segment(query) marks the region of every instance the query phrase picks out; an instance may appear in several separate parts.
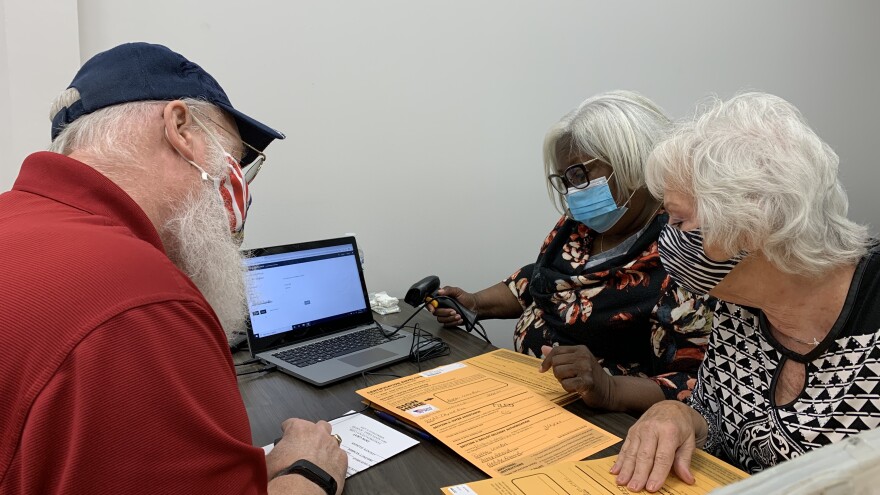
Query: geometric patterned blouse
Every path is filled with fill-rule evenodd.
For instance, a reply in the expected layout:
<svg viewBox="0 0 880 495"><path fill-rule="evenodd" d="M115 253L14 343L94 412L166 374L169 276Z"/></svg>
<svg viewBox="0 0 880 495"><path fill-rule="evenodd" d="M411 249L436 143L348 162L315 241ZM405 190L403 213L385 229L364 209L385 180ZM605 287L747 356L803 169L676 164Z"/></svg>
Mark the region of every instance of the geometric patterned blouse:
<svg viewBox="0 0 880 495"><path fill-rule="evenodd" d="M727 457L746 471L754 473L817 448L880 425L880 285L880 253L875 246L858 265L842 311L828 336L808 354L800 355L784 347L770 334L765 317L761 311L719 301L714 317L714 327L705 359L689 404L706 419L710 428L704 451ZM806 382L803 390L790 404L775 403L776 376L788 358L806 364Z"/></svg>
<svg viewBox="0 0 880 495"><path fill-rule="evenodd" d="M714 298L695 296L673 283L660 262L657 241L660 232L669 219L662 210L626 250L598 263L589 263L596 233L583 224L563 216L545 240L535 262L517 271L504 281L524 310L513 331L516 351L541 357L541 345L586 345L609 374L638 376L656 381L667 399L685 400L690 395L708 343Z"/></svg>

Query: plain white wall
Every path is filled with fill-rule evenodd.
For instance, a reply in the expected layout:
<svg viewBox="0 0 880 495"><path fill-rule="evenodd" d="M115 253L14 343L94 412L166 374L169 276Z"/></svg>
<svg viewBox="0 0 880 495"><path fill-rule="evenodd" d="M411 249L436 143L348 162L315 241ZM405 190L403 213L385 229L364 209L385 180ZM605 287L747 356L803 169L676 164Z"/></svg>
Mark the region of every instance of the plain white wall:
<svg viewBox="0 0 880 495"><path fill-rule="evenodd" d="M877 226L880 222L874 142L878 132L880 63L875 53L880 43L880 3L871 1L831 2L820 0L702 2L463 0L414 2L401 0L248 1L216 0L212 2L79 0L79 46L83 60L120 42L141 40L164 43L204 66L220 81L237 107L288 133L288 139L268 147L268 162L254 185L255 202L248 220L247 246L274 245L356 232L365 252L368 287L401 296L410 284L428 274L438 274L443 282L477 290L495 283L535 257L542 240L558 217L546 196L540 150L544 131L561 116L593 93L618 88L637 89L655 100L675 118L688 113L698 99L713 92L725 97L744 87L774 92L794 102L842 157L841 176L851 196L851 218ZM496 345L510 346L512 322L489 324ZM69 82L72 72L51 83L59 89Z"/></svg>
<svg viewBox="0 0 880 495"><path fill-rule="evenodd" d="M0 32L0 190L7 190L12 183L14 167L10 163L12 159L8 152L11 147L11 136L9 132L11 128L11 100L8 55L8 47L6 26L5 1L1 1L0 6L0 27L4 27Z"/></svg>
<svg viewBox="0 0 880 495"><path fill-rule="evenodd" d="M45 148L50 141L49 107L55 96L67 86L80 65L78 35L77 0L0 0L0 192L11 188L24 157L33 152Z"/></svg>

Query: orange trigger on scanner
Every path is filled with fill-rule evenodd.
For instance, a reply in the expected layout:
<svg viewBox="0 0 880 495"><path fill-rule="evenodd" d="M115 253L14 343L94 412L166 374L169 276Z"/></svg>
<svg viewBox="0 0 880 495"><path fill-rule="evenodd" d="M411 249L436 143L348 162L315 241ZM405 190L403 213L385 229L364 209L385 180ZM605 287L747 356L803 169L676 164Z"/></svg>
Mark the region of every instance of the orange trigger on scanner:
<svg viewBox="0 0 880 495"><path fill-rule="evenodd" d="M429 297L427 297L426 300L426 302L436 309L438 307L438 303L437 300Z"/></svg>

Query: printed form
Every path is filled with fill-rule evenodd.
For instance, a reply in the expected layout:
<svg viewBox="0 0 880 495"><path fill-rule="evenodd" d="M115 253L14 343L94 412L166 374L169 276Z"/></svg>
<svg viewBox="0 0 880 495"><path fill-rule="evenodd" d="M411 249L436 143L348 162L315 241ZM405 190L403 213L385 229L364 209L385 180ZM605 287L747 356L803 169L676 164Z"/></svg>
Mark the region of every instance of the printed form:
<svg viewBox="0 0 880 495"><path fill-rule="evenodd" d="M546 466L568 460L579 460L617 443L619 438L591 424L523 386L506 381L475 366L459 362L357 391L367 401L425 430L489 475L498 476Z"/></svg>
<svg viewBox="0 0 880 495"><path fill-rule="evenodd" d="M519 384L547 399L559 405L566 405L579 399L579 394L565 391L551 371L543 373L538 372L542 360L531 356L505 349L499 349L462 361L486 372L501 378L506 382Z"/></svg>
<svg viewBox="0 0 880 495"><path fill-rule="evenodd" d="M616 495L633 493L624 486L617 486L614 476L609 471L617 457L608 457L591 461L567 462L541 469L523 472L507 476L443 488L442 493L449 495L568 495L599 494ZM692 495L705 494L714 489L748 477L748 474L700 450L696 450L691 462L691 470L696 480L694 485L688 485L677 478L674 474L670 474L665 483L657 493L665 495Z"/></svg>
<svg viewBox="0 0 880 495"><path fill-rule="evenodd" d="M347 453L348 457L347 478L418 444L419 442L373 419L350 410L347 415L330 421L333 433L338 435L342 438L341 449ZM263 447L264 452L267 456L274 448L273 443Z"/></svg>
<svg viewBox="0 0 880 495"><path fill-rule="evenodd" d="M330 421L334 434L339 434L343 440L340 446L348 455L349 459L346 478L351 476L418 444L419 442L377 421L362 414L353 414L351 410L348 415Z"/></svg>

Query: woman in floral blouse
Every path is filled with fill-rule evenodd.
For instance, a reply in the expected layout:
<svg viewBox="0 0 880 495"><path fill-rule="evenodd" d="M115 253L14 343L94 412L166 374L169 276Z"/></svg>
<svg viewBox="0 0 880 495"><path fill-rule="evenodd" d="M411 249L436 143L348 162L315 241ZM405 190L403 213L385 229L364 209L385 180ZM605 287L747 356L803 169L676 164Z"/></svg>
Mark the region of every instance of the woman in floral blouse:
<svg viewBox="0 0 880 495"><path fill-rule="evenodd" d="M516 350L543 358L542 371L551 370L566 390L578 392L589 406L605 409L643 411L663 398L683 400L690 395L704 352L711 324L707 317L711 299L696 297L672 283L660 263L656 239L669 218L645 187L644 164L654 145L666 132L670 122L652 101L634 92L614 91L587 99L550 129L545 138L544 153L549 195L563 215L543 243L537 259L500 283L473 294L456 287L444 287L439 294L456 298L462 305L476 312L480 319L519 318L513 335ZM433 310L439 322L449 326L462 324L460 314L448 308Z"/></svg>

